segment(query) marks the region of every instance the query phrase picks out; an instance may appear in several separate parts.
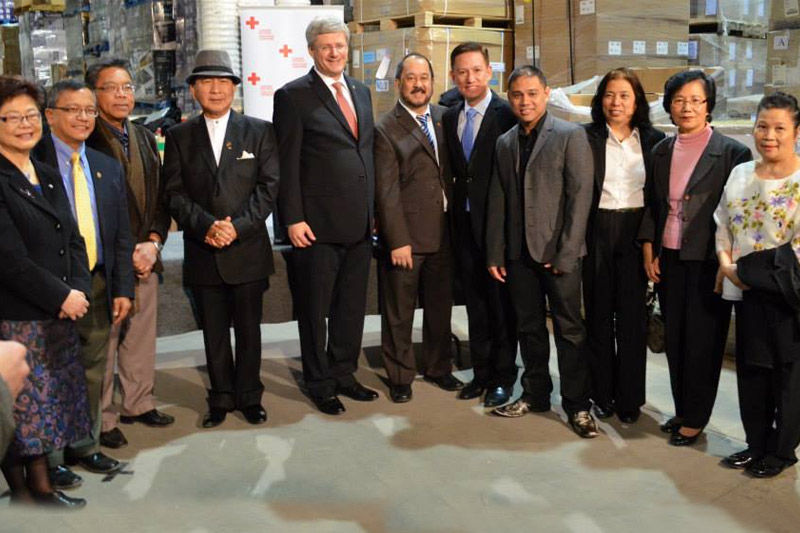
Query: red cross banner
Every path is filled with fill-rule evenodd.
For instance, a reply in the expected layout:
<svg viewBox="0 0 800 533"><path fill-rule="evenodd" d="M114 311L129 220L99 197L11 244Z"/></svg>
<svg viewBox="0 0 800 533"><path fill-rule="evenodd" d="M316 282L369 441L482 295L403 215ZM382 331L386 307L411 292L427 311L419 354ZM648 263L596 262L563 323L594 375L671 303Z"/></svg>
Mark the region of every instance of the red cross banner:
<svg viewBox="0 0 800 533"><path fill-rule="evenodd" d="M275 6L247 7L241 4L240 13L242 56L242 80L244 110L246 114L271 121L273 109L273 94L284 84L306 73L314 64L308 52L305 37L306 27L313 18L320 16L334 17L343 20L343 6Z"/></svg>

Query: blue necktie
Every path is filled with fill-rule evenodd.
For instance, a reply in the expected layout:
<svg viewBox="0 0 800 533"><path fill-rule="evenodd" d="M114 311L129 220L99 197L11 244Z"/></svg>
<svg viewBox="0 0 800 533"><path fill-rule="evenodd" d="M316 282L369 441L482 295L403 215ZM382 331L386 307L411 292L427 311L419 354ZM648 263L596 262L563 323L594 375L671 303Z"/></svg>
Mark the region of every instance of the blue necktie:
<svg viewBox="0 0 800 533"><path fill-rule="evenodd" d="M428 115L427 113L423 115L416 115L416 118L419 123L429 142L435 153L436 149L435 142L432 134L428 126Z"/></svg>
<svg viewBox="0 0 800 533"><path fill-rule="evenodd" d="M471 108L466 111L466 119L461 139L462 148L466 161L469 162L474 143L474 119L477 112L474 108Z"/></svg>

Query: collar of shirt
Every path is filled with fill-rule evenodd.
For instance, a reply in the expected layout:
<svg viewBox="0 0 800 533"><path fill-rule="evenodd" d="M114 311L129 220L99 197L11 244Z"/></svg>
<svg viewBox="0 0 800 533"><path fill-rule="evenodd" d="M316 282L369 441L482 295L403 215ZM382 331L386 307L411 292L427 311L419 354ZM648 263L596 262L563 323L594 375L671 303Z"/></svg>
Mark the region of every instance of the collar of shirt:
<svg viewBox="0 0 800 533"><path fill-rule="evenodd" d="M492 98L493 94L491 90L487 90L487 92L483 99L476 104L477 105L472 106L465 101L464 104L464 108L462 112L465 114L470 108L474 109L482 116L484 116L487 110Z"/></svg>
<svg viewBox="0 0 800 533"><path fill-rule="evenodd" d="M214 131L217 132L222 131L222 132L226 131L231 112L230 108L225 115L221 117L216 119L212 119L204 115L205 124L210 128L213 122Z"/></svg>
<svg viewBox="0 0 800 533"><path fill-rule="evenodd" d="M519 141L522 146L528 143L534 143L540 133L544 123L547 117L547 112L545 112L530 133L526 133L521 125L519 126L518 133Z"/></svg>
<svg viewBox="0 0 800 533"><path fill-rule="evenodd" d="M349 88L343 73L338 78L334 78L324 74L319 71L315 65L314 70L320 77L325 84L335 97L336 93L336 89L332 85L337 82L341 83L343 92L349 101Z"/></svg>
<svg viewBox="0 0 800 533"><path fill-rule="evenodd" d="M65 173L62 164L66 164L66 174L70 176L72 154L76 151L71 147L61 140L51 131L51 136L53 141L59 166L63 174ZM85 171L89 168L85 152L85 144L83 141L79 146L77 151L80 155L81 161L84 167Z"/></svg>
<svg viewBox="0 0 800 533"><path fill-rule="evenodd" d="M613 131L607 123L606 125L607 133L609 139L616 143L620 145L625 141L629 139L634 139L637 143L641 143L640 135L638 127L633 128L631 135L627 138L621 141L617 137Z"/></svg>
<svg viewBox="0 0 800 533"><path fill-rule="evenodd" d="M418 113L413 111L406 106L402 100L398 100L399 104L407 111L416 122L417 120L416 116L423 115L428 115L428 122L432 122L432 118L430 110L430 105L427 105L423 113Z"/></svg>

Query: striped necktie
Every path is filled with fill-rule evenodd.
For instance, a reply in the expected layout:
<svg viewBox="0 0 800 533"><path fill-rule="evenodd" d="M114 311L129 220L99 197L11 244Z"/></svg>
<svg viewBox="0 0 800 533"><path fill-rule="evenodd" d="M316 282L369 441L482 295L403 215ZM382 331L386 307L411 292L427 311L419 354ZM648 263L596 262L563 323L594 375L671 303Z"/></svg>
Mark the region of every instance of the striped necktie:
<svg viewBox="0 0 800 533"><path fill-rule="evenodd" d="M78 152L74 152L71 157L74 195L76 217L80 234L84 239L88 258L89 270L92 271L97 263L97 238L90 194L87 179L82 166L80 155Z"/></svg>
<svg viewBox="0 0 800 533"><path fill-rule="evenodd" d="M428 118L429 114L428 113L421 115L416 115L416 118L419 123L429 142L435 153L436 151L436 144L432 134L428 126Z"/></svg>

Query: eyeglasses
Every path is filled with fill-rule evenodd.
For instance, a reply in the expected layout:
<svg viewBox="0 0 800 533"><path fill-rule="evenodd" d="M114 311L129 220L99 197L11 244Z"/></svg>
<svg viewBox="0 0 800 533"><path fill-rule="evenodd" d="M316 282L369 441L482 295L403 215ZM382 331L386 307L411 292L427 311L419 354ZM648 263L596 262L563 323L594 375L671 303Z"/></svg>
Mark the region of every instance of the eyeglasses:
<svg viewBox="0 0 800 533"><path fill-rule="evenodd" d="M129 83L121 85L114 83L108 83L96 88L97 91L115 93L121 92L125 94L132 94L135 90L135 85Z"/></svg>
<svg viewBox="0 0 800 533"><path fill-rule="evenodd" d="M10 113L4 116L0 116L0 121L1 121L15 127L21 124L23 120L27 121L30 125L36 125L40 123L41 119L41 114L37 111L32 111L24 115L16 113Z"/></svg>
<svg viewBox="0 0 800 533"><path fill-rule="evenodd" d="M80 116L81 114L85 114L85 116L93 118L98 116L98 110L94 107L89 107L83 108L76 106L63 107L51 106L50 109L54 109L62 111L68 114L68 116L75 118Z"/></svg>
<svg viewBox="0 0 800 533"><path fill-rule="evenodd" d="M343 53L347 50L348 46L345 44L337 44L335 45L326 45L318 47L317 49L326 54L334 50L338 53Z"/></svg>
<svg viewBox="0 0 800 533"><path fill-rule="evenodd" d="M680 98L672 99L671 106L675 108L682 108L686 105L688 105L692 108L696 109L700 107L707 102L707 99L691 99L691 100Z"/></svg>

